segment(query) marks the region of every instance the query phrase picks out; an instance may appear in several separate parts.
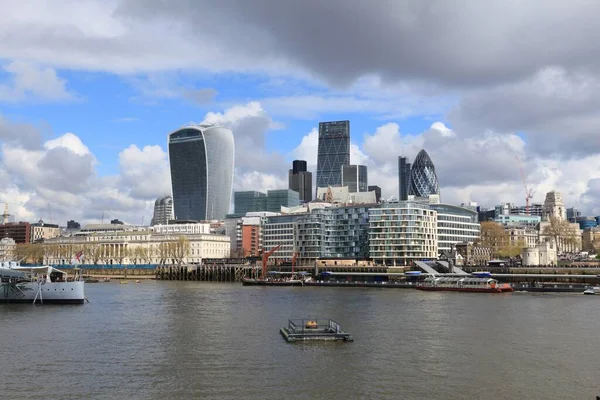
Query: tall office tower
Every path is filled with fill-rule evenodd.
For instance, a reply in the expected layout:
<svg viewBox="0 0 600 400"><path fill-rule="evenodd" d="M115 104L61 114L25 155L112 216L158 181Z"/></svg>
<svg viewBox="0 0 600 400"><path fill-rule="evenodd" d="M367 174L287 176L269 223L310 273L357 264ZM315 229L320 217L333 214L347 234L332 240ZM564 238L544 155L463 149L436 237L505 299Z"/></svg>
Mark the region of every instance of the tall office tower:
<svg viewBox="0 0 600 400"><path fill-rule="evenodd" d="M407 162L408 158L399 156L398 159L398 166L399 188L399 194L398 201L405 201L408 199L408 195L410 183L411 163Z"/></svg>
<svg viewBox="0 0 600 400"><path fill-rule="evenodd" d="M376 202L379 203L381 202L381 189L379 186L373 185L369 185L368 187L368 191L371 192L371 191L375 191L376 197Z"/></svg>
<svg viewBox="0 0 600 400"><path fill-rule="evenodd" d="M160 198L155 201L153 219L152 217L151 224L152 226L157 225L168 224L169 220L173 219L173 202L172 197L167 195Z"/></svg>
<svg viewBox="0 0 600 400"><path fill-rule="evenodd" d="M411 168L410 177L410 182L408 195L412 195L416 197L427 197L430 195L438 195L440 194L438 181L434 165L426 151L423 148L417 155Z"/></svg>
<svg viewBox="0 0 600 400"><path fill-rule="evenodd" d="M168 143L175 219L184 220L204 220L223 219L229 210L231 200L234 166L234 139L232 131L226 128L212 125L187 125L170 134Z"/></svg>
<svg viewBox="0 0 600 400"><path fill-rule="evenodd" d="M367 167L363 165L346 165L342 167L342 186L347 186L350 193L363 192L367 192L368 186Z"/></svg>
<svg viewBox="0 0 600 400"><path fill-rule="evenodd" d="M299 198L302 203L312 201L312 173L307 171L307 162L303 160L293 160L292 169L289 170L288 178L289 182L288 188L299 193Z"/></svg>
<svg viewBox="0 0 600 400"><path fill-rule="evenodd" d="M342 166L349 165L350 157L350 125L349 121L336 121L332 122L319 122L319 133L318 150L316 188L342 185Z"/></svg>

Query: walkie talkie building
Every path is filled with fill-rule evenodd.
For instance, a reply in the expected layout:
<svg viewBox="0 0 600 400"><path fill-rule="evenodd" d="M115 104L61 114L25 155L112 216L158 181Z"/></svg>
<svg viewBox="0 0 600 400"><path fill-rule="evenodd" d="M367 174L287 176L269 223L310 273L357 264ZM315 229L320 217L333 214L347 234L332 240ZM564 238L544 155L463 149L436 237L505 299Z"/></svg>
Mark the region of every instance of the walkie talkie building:
<svg viewBox="0 0 600 400"><path fill-rule="evenodd" d="M209 125L191 125L185 126L169 135L168 143L170 164L174 212L175 219L199 221L203 220L224 219L230 208L233 181L234 165L234 139L232 131L224 127Z"/></svg>

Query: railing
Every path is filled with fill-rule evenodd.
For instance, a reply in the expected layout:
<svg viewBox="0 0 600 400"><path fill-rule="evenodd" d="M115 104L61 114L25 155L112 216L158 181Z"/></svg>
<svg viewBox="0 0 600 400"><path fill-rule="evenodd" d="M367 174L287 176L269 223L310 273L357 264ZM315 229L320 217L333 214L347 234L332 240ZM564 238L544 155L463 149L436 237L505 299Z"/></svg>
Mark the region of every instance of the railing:
<svg viewBox="0 0 600 400"><path fill-rule="evenodd" d="M341 333L342 331L341 325L334 321L330 319L326 320L320 320L316 318L309 318L307 319L300 319L288 320L288 330L292 333L307 333L321 331L325 331L333 333ZM311 323L316 323L316 325L311 325Z"/></svg>

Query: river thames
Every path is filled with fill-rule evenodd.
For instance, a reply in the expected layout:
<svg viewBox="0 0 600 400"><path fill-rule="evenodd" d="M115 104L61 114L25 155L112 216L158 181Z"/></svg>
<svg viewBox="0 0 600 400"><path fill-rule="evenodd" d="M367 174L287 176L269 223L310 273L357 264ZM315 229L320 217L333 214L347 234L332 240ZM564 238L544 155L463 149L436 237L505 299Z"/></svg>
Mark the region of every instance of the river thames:
<svg viewBox="0 0 600 400"><path fill-rule="evenodd" d="M193 282L165 282L147 281L137 284L130 281L126 286L115 282L85 285L90 304L79 306L0 305L0 384L3 398L20 399L78 398L109 399L399 399L595 399L600 393L600 296L513 293L499 295L420 292L406 289L377 289L301 287L275 288ZM309 316L334 319L356 339L351 343L321 343L287 344L278 333L288 318Z"/></svg>

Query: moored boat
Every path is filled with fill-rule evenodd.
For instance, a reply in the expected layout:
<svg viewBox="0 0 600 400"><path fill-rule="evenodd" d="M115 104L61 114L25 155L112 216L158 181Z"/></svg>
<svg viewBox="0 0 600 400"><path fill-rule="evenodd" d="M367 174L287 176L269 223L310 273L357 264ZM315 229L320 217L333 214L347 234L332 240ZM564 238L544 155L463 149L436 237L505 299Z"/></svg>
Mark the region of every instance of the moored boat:
<svg viewBox="0 0 600 400"><path fill-rule="evenodd" d="M416 288L420 290L431 291L448 291L465 292L488 293L499 293L512 292L515 290L508 284L499 283L497 280L490 278L485 278L481 277L477 278L473 277L446 277L434 276L426 279L422 282L416 285Z"/></svg>
<svg viewBox="0 0 600 400"><path fill-rule="evenodd" d="M597 287L588 288L582 292L585 295L595 295L598 293L600 293L600 287L595 286Z"/></svg>
<svg viewBox="0 0 600 400"><path fill-rule="evenodd" d="M17 303L47 303L70 304L80 304L84 303L85 299L84 287L85 283L82 277L77 275L70 281L68 281L66 272L57 269L50 266L21 266L15 262L4 262L0 267L0 302Z"/></svg>

